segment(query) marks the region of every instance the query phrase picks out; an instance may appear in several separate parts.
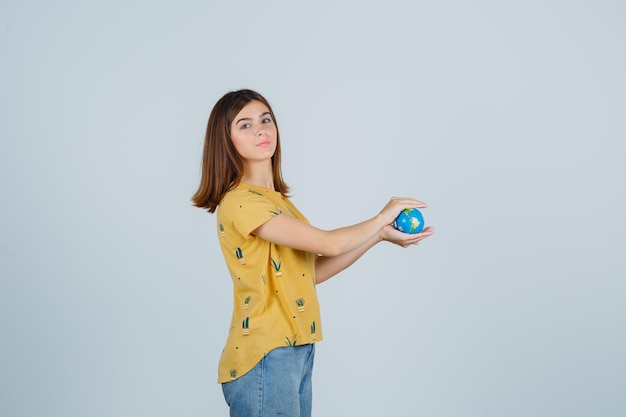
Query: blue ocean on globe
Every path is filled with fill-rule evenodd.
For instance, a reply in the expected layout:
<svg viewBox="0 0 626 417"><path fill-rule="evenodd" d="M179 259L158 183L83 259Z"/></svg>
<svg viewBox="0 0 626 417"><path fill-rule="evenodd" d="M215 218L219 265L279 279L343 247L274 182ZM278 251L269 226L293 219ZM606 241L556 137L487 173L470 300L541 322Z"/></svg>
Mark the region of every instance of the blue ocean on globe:
<svg viewBox="0 0 626 417"><path fill-rule="evenodd" d="M398 230L402 232L412 234L416 234L422 231L424 227L424 221L422 213L418 209L412 208L414 209L406 209L402 211L394 221L393 226Z"/></svg>

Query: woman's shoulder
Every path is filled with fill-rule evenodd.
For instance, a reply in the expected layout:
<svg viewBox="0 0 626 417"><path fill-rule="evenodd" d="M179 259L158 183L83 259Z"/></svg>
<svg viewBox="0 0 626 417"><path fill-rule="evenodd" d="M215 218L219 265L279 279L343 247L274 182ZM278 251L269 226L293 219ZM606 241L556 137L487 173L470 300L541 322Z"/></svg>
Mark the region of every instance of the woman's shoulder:
<svg viewBox="0 0 626 417"><path fill-rule="evenodd" d="M248 203L255 200L260 203L268 200L269 196L264 194L261 190L257 189L246 184L241 183L226 193L223 197L220 206L226 208L230 208L238 206L244 202Z"/></svg>

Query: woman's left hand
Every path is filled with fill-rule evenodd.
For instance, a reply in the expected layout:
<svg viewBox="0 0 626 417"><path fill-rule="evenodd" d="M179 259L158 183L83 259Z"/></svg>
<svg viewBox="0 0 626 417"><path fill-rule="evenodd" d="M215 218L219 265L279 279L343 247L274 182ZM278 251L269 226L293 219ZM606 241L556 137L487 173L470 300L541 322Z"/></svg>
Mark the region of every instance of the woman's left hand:
<svg viewBox="0 0 626 417"><path fill-rule="evenodd" d="M422 240L434 234L434 229L429 226L425 227L420 233L414 234L410 234L401 232L396 229L390 225L386 225L381 229L380 234L382 239L389 242L396 244L404 248L408 247L412 245L416 245Z"/></svg>

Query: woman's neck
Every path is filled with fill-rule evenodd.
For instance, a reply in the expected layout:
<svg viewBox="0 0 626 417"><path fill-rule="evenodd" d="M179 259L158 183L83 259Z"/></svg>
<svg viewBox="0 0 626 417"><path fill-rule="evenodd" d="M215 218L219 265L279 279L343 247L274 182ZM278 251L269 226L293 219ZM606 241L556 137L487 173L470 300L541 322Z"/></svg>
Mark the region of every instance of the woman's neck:
<svg viewBox="0 0 626 417"><path fill-rule="evenodd" d="M270 163L252 164L249 163L245 164L244 171L241 182L256 186L274 190L273 174L272 170L271 161L267 161Z"/></svg>

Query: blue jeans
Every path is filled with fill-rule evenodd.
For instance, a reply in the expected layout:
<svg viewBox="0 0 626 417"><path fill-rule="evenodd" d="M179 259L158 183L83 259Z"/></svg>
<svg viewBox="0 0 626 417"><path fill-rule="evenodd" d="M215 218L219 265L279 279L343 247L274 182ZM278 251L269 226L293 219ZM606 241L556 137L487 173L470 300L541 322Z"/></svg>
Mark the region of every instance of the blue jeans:
<svg viewBox="0 0 626 417"><path fill-rule="evenodd" d="M295 417L310 417L312 406L312 383L311 379L314 360L314 343L298 346L288 346L274 349L267 354L252 370L235 380L222 384L223 393L230 410L230 417L272 417L276 416Z"/></svg>

